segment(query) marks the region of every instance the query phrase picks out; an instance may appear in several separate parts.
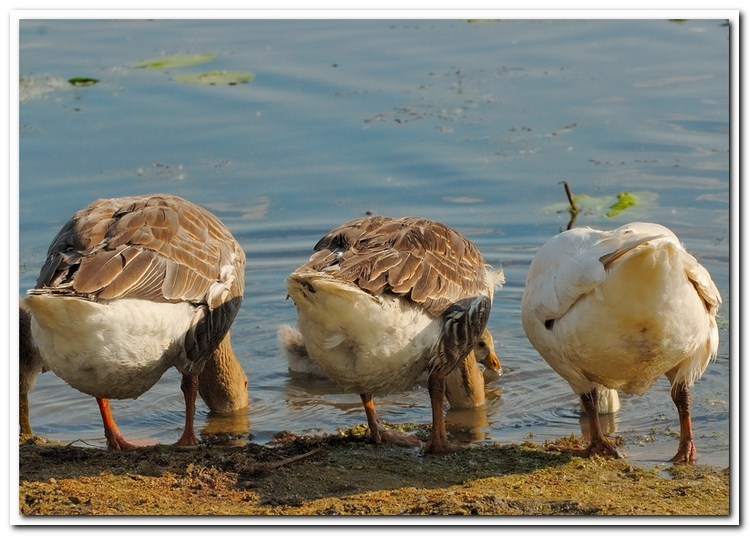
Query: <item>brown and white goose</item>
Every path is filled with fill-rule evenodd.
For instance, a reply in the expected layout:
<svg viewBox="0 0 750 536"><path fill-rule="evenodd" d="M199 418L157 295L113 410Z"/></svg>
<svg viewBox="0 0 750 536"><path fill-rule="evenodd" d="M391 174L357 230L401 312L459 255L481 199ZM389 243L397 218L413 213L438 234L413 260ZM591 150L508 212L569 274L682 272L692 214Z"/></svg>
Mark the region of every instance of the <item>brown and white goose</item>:
<svg viewBox="0 0 750 536"><path fill-rule="evenodd" d="M216 352L234 357L228 331L240 307L244 286L245 255L238 243L218 218L206 210L181 198L169 195L146 195L96 201L78 212L66 223L52 242L35 288L30 290L26 302L33 314L32 334L47 367L73 387L96 398L101 412L108 448L115 450L134 447L119 432L109 409L109 399L136 398L151 388L169 367L175 366L182 374L181 388L184 394L186 407L185 428L176 445L188 446L197 444L193 423L199 376Z"/></svg>
<svg viewBox="0 0 750 536"><path fill-rule="evenodd" d="M384 441L416 446L422 444L416 437L385 430L378 418L372 395L411 388L422 371L429 370L428 387L431 401L433 426L425 451L431 453L444 453L455 449L447 439L443 411L446 376L461 364L480 338L489 317L495 287L505 281L501 271L494 272L486 266L477 248L459 233L443 224L425 219L372 216L348 222L325 235L314 248L313 256L287 278L287 289L296 306L299 328L310 356L329 376L352 392L359 393L365 409L371 440L377 443Z"/></svg>
<svg viewBox="0 0 750 536"><path fill-rule="evenodd" d="M480 406L485 400L485 382L494 380L500 376L501 364L495 352L494 341L490 331L485 329L480 338L466 358L463 363L446 376L446 398L452 408L463 409ZM305 347L301 333L291 326L284 324L279 327L278 336L280 346L287 359L289 372L293 374L326 379L331 379L310 357ZM491 371L485 375L479 368L478 363L482 364L485 371Z"/></svg>
<svg viewBox="0 0 750 536"><path fill-rule="evenodd" d="M21 298L19 304L19 422L21 435L29 435L33 433L30 423L29 416L28 393L32 390L39 374L45 371L44 363L37 347L33 340L31 333L31 313Z"/></svg>
<svg viewBox="0 0 750 536"><path fill-rule="evenodd" d="M690 388L717 354L719 337L716 316L721 297L707 270L686 252L676 236L666 227L651 223L630 223L614 230L572 229L553 237L537 253L531 263L521 304L522 323L530 342L555 371L565 379L579 396L588 416L591 438L588 450L576 454L618 456L616 449L602 434L598 414L603 408L598 403L599 393L611 394L610 388L641 396L660 375L666 375L672 385L671 396L677 408L680 422L680 438L677 454L670 460L676 463L695 463L696 457L690 414Z"/></svg>

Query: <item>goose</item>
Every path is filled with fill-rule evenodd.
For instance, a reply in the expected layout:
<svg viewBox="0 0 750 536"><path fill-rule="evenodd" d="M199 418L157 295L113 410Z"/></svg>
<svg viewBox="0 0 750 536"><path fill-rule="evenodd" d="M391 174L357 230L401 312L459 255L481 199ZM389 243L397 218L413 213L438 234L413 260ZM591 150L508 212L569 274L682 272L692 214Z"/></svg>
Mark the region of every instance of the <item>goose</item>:
<svg viewBox="0 0 750 536"><path fill-rule="evenodd" d="M489 375L485 376L478 366L480 362L486 371L494 372L499 377L501 368L501 364L495 352L494 341L490 331L485 329L480 338L461 365L446 376L446 398L452 408L463 409L480 406L485 400L485 383L496 379ZM331 379L310 357L305 347L302 334L290 325L284 324L278 328L278 337L281 348L287 359L289 372L293 374L326 379Z"/></svg>
<svg viewBox="0 0 750 536"><path fill-rule="evenodd" d="M670 462L694 464L697 458L690 414L690 388L717 355L719 338L716 317L721 297L707 270L686 251L672 231L660 224L635 222L609 231L590 229L571 229L551 238L537 253L531 263L521 303L522 324L529 341L553 369L569 383L585 408L590 426L589 448L574 454L619 457L619 453L602 433L597 412L599 392L614 389L630 394L643 395L658 377L665 375L671 383L671 397L679 414L680 438L677 452Z"/></svg>
<svg viewBox="0 0 750 536"><path fill-rule="evenodd" d="M29 416L28 394L33 388L40 373L45 372L44 363L37 347L33 340L31 333L31 313L23 300L19 298L19 413L20 435L32 435L33 433L30 423Z"/></svg>
<svg viewBox="0 0 750 536"><path fill-rule="evenodd" d="M181 385L186 405L185 426L176 446L197 445L193 423L200 376L209 361L218 364L217 353L235 359L228 331L239 309L243 297L245 256L239 244L215 215L177 196L157 194L97 200L75 214L62 228L52 242L35 288L28 291L26 303L33 314L31 332L46 366L72 387L97 399L109 450L132 449L135 445L124 439L112 416L108 400L136 398L151 388L170 367L175 366L182 375Z"/></svg>
<svg viewBox="0 0 750 536"><path fill-rule="evenodd" d="M310 259L286 278L287 291L296 306L298 326L311 359L327 374L350 392L359 393L366 413L370 438L375 443L388 442L409 446L421 446L419 439L414 436L386 430L379 421L373 400L373 395L402 391L411 387L423 371L427 370L432 412L432 428L424 453L446 453L457 449L447 439L443 410L446 376L462 363L479 339L487 324L495 288L504 282L502 271L494 271L486 266L478 249L467 239L446 225L425 219L411 217L398 219L381 216L368 216L344 224L328 233L318 242Z"/></svg>

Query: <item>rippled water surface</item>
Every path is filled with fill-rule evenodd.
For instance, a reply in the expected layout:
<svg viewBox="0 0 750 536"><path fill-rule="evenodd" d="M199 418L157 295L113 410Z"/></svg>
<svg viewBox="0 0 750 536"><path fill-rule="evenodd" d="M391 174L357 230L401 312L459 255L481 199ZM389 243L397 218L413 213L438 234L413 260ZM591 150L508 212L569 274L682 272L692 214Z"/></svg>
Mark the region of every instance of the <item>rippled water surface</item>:
<svg viewBox="0 0 750 536"><path fill-rule="evenodd" d="M639 219L669 225L711 274L723 296L720 354L693 389L693 421L701 463L729 465L729 28L716 20L673 22L658 20L468 22L456 20L256 21L22 20L20 27L20 294L33 287L51 239L74 212L97 198L161 192L180 195L217 213L248 253L245 300L232 330L232 339L249 379L251 406L245 414L230 420L213 418L200 400L195 423L200 431L235 430L263 444L277 432L322 433L365 422L359 396L344 393L330 382L291 378L277 344L277 327L296 323L293 303L285 299L284 278L308 257L318 238L335 226L370 212L394 216L417 215L445 222L474 240L488 262L505 269L507 284L496 296L489 324L505 373L488 387L488 404L479 410L447 412L449 430L464 441L504 443L548 439L582 432L577 397L532 348L522 331L519 310L527 269L536 249L569 223L561 181L568 181L576 195L588 195L575 225L610 228ZM645 464L663 463L676 452L679 422L663 378L643 397L622 396L622 408L606 425L625 438L624 453ZM49 373L41 376L30 398L33 431L51 439L105 445L96 403ZM185 414L178 373L172 368L152 390L136 400L112 401L114 416L126 438L146 443L172 443L179 437ZM429 399L425 385L375 400L382 418L390 422L430 422ZM226 70L254 72L252 82L233 85L190 85L173 80L176 75ZM185 54L216 54L211 63L168 69L134 68L140 60ZM640 202L614 218L605 216L619 192L635 192ZM96 85L75 88L66 81L74 76L99 79Z"/></svg>

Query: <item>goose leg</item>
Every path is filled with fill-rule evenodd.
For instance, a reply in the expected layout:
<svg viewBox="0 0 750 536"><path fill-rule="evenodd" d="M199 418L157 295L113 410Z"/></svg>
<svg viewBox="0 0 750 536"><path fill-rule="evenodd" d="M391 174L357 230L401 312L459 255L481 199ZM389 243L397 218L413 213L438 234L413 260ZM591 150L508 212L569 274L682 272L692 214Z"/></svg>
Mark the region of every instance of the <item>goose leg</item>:
<svg viewBox="0 0 750 536"><path fill-rule="evenodd" d="M18 421L21 426L21 435L32 435L31 424L29 421L29 394L23 393L18 395Z"/></svg>
<svg viewBox="0 0 750 536"><path fill-rule="evenodd" d="M588 448L582 454L587 457L594 455L617 458L621 457L614 446L605 438L600 425L598 409L598 394L595 388L591 392L580 395L580 398L588 417L591 437Z"/></svg>
<svg viewBox="0 0 750 536"><path fill-rule="evenodd" d="M107 446L109 450L122 450L134 448L137 446L125 440L118 428L112 416L109 405L109 400L104 398L96 398L99 408L103 423L105 435L107 442Z"/></svg>
<svg viewBox="0 0 750 536"><path fill-rule="evenodd" d="M20 435L32 435L33 433L30 424L29 417L28 394L24 393L19 395L19 415L20 431Z"/></svg>
<svg viewBox="0 0 750 536"><path fill-rule="evenodd" d="M677 408L680 422L680 438L678 450L676 454L670 461L676 464L695 464L697 459L697 452L694 444L690 411L691 398L689 388L683 381L671 387L671 396L674 403Z"/></svg>
<svg viewBox="0 0 750 536"><path fill-rule="evenodd" d="M191 373L182 373L181 388L185 401L185 425L183 433L179 440L175 444L175 446L197 446L198 442L194 430L194 423L195 405L198 393L198 375Z"/></svg>
<svg viewBox="0 0 750 536"><path fill-rule="evenodd" d="M386 430L380 423L374 404L372 394L366 393L360 394L367 418L371 441L377 444L384 442L410 447L421 447L422 443L416 436L391 430Z"/></svg>
<svg viewBox="0 0 750 536"><path fill-rule="evenodd" d="M372 442L378 444L382 442L379 431L379 425L377 413L375 409L372 395L364 393L360 395L365 411L370 433L370 438Z"/></svg>
<svg viewBox="0 0 750 536"><path fill-rule="evenodd" d="M443 403L445 396L445 377L436 370L432 370L428 377L428 389L431 401L433 425L430 437L425 447L425 453L440 454L454 452L459 449L448 441L444 418Z"/></svg>

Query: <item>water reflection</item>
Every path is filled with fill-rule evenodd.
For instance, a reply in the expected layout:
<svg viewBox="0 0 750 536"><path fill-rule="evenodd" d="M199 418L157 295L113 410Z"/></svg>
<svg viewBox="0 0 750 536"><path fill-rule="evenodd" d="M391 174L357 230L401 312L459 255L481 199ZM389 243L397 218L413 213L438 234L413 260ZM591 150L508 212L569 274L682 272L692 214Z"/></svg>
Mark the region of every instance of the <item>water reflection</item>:
<svg viewBox="0 0 750 536"><path fill-rule="evenodd" d="M452 439L460 443L466 444L490 440L489 427L491 423L489 412L492 407L499 404L502 389L486 384L485 389L486 401L477 407L469 408L448 408L445 415L446 428Z"/></svg>
<svg viewBox="0 0 750 536"><path fill-rule="evenodd" d="M209 412L202 427L200 427L199 435L201 440L209 442L213 444L220 444L226 446L239 446L244 445L253 437L250 433L251 427L251 409L248 407L231 414L222 414L220 415Z"/></svg>

